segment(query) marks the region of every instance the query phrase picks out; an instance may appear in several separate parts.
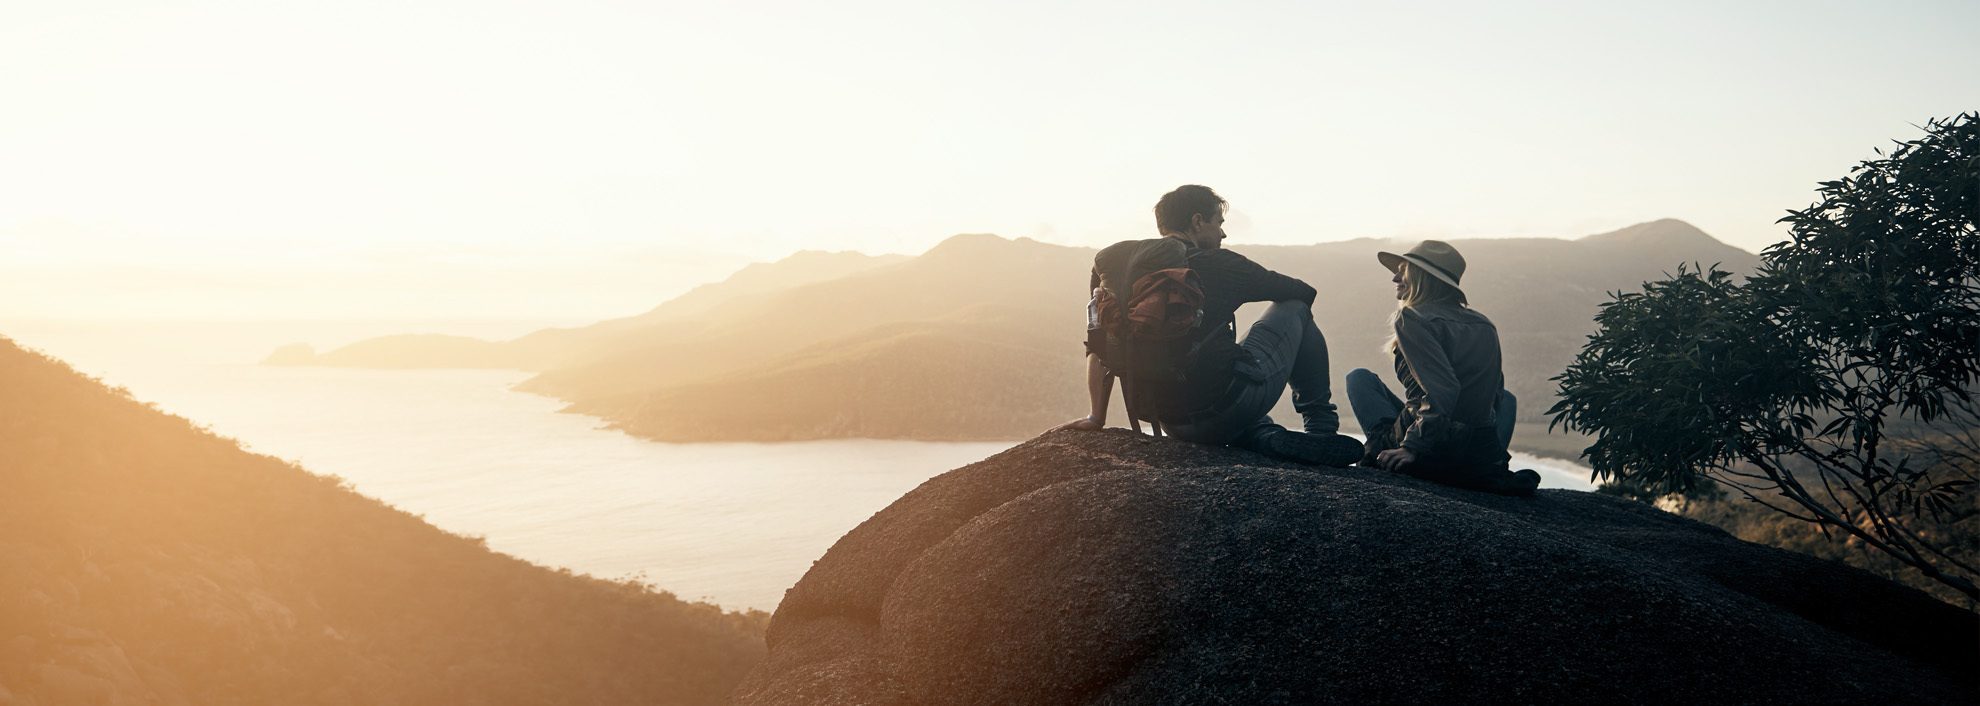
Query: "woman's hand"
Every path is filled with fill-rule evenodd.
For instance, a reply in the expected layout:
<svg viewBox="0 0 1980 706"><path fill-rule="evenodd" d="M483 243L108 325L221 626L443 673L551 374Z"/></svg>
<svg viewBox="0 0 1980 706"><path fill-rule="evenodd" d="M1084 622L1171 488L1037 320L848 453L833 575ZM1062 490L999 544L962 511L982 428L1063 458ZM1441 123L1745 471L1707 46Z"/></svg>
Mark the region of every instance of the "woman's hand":
<svg viewBox="0 0 1980 706"><path fill-rule="evenodd" d="M1416 462L1416 455L1411 451L1404 448L1397 448L1383 451L1377 454L1376 459L1377 465L1386 470L1397 472L1402 466Z"/></svg>
<svg viewBox="0 0 1980 706"><path fill-rule="evenodd" d="M1065 423L1053 428L1051 431L1067 430L1090 431L1097 431L1104 428L1104 423L1089 416Z"/></svg>

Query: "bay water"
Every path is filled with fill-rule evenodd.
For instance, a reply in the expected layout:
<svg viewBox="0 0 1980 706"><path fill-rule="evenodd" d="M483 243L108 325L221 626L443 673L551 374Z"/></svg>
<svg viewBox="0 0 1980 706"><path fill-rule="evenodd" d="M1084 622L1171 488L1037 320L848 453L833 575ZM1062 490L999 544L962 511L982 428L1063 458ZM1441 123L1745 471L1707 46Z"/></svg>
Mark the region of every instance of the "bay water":
<svg viewBox="0 0 1980 706"><path fill-rule="evenodd" d="M377 334L427 331L503 339L549 325L578 323L553 321L191 322L68 322L0 319L0 334L57 358L260 453L295 461L315 473L340 476L360 492L417 515L447 531L486 538L489 547L539 564L607 578L637 578L683 597L738 609L773 610L787 588L844 533L930 477L989 456L1017 442L922 442L860 439L777 443L659 443L605 429L599 419L559 412L564 402L510 390L529 373L499 370L381 370L261 366L257 361L280 344L309 341L322 350ZM1541 471L1544 487L1590 489L1586 467L1516 454L1514 463Z"/></svg>

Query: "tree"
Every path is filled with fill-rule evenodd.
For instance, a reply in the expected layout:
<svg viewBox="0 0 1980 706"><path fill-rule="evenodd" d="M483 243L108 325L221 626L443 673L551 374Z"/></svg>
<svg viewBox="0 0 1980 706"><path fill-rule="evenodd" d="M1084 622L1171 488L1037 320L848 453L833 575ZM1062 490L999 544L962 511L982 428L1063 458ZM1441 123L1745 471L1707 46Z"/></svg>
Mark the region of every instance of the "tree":
<svg viewBox="0 0 1980 706"><path fill-rule="evenodd" d="M1792 238L1763 252L1760 268L1744 283L1715 268L1685 267L1636 293L1616 293L1596 315L1597 331L1558 380L1562 399L1549 411L1555 424L1595 435L1586 454L1598 477L1631 488L1683 493L1712 482L1836 535L1853 538L1978 601L1975 542L1921 531L1927 517L1942 524L1948 513L1972 513L1975 504L1958 502L1974 483L1980 459L1980 275L1980 112L1926 123L1923 136L1857 166L1848 177L1820 184L1817 203L1784 216Z"/></svg>

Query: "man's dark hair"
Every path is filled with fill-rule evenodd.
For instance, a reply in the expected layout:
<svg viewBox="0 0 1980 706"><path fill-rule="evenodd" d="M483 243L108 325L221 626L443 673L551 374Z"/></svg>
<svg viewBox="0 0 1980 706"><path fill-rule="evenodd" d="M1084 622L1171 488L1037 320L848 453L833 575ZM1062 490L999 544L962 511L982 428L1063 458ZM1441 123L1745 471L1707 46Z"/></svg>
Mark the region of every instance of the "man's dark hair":
<svg viewBox="0 0 1980 706"><path fill-rule="evenodd" d="M1192 226L1192 216L1200 215L1207 219L1211 216L1222 212L1226 206L1226 202L1208 187L1197 185L1183 185L1161 197L1154 209L1159 233L1188 233Z"/></svg>

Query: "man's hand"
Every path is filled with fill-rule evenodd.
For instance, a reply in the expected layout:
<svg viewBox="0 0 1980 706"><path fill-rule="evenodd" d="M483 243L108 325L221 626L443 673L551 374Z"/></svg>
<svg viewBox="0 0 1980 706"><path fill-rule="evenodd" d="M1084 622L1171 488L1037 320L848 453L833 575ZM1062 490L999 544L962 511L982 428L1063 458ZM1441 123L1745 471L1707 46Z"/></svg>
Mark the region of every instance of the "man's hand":
<svg viewBox="0 0 1980 706"><path fill-rule="evenodd" d="M1096 431L1100 430L1104 427L1103 423L1089 416L1078 419L1065 423L1053 428L1051 431L1067 430L1090 431Z"/></svg>
<svg viewBox="0 0 1980 706"><path fill-rule="evenodd" d="M1377 465L1386 470L1397 472L1402 466L1416 462L1416 456L1412 451L1402 448L1383 450L1377 454L1376 459Z"/></svg>

